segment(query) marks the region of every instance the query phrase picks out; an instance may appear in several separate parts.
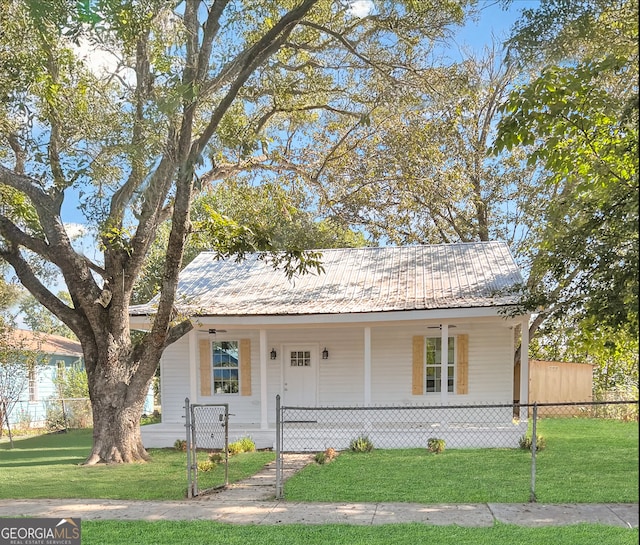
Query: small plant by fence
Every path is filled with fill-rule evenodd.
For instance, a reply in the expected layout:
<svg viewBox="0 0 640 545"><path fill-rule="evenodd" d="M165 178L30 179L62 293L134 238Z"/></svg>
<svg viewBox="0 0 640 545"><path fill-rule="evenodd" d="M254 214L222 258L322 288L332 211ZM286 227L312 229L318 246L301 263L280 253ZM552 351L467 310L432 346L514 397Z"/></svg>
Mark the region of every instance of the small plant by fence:
<svg viewBox="0 0 640 545"><path fill-rule="evenodd" d="M352 441L364 438L377 449L437 448L438 452L454 449L524 449L531 451L529 500L535 502L538 473L538 454L545 448L553 448L553 442L546 435L563 434L568 429L577 435L571 440L577 450L576 457L585 449L603 448L603 458L610 454L602 439L598 439L598 431L616 421L638 422L638 401L567 403L552 403L525 405L396 406L388 407L281 407L279 397L277 403L276 440L276 497L283 498L283 452L321 452L329 449L348 450ZM635 428L635 464L631 469L638 469L637 424ZM570 467L565 474L572 474Z"/></svg>

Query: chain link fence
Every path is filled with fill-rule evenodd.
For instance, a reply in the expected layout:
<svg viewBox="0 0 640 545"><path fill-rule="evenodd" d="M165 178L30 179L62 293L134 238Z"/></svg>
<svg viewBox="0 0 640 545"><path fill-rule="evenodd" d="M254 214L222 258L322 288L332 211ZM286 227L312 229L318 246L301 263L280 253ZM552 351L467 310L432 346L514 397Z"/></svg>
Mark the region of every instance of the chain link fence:
<svg viewBox="0 0 640 545"><path fill-rule="evenodd" d="M228 460L229 456L228 447L228 433L229 415L228 404L212 404L208 405L192 404L187 397L185 401L187 472L187 496L191 498L209 492L209 490L200 490L198 480L199 463L198 458L198 451L205 451L209 453L219 453L220 461L224 463L225 475L224 487L228 486Z"/></svg>
<svg viewBox="0 0 640 545"><path fill-rule="evenodd" d="M0 412L2 428L6 429L7 433L16 432L25 432L35 429L45 429L49 431L59 431L69 429L81 429L91 427L93 422L90 398L49 398L45 400L31 401L20 400L0 407Z"/></svg>
<svg viewBox="0 0 640 545"><path fill-rule="evenodd" d="M638 421L638 401L617 401L573 403L550 403L525 405L503 404L489 405L357 407L281 407L279 395L276 402L276 497L283 498L284 453L297 452L321 452L328 449L347 450L357 440L367 440L378 449L397 449L426 448L431 440L443 440L447 449L511 449L526 448L532 451L530 501L536 500L536 454L543 446L545 432L562 433L562 428L578 430L577 422L593 422L620 421ZM589 427L596 436L592 440L598 445L598 425ZM637 437L635 460L637 465Z"/></svg>

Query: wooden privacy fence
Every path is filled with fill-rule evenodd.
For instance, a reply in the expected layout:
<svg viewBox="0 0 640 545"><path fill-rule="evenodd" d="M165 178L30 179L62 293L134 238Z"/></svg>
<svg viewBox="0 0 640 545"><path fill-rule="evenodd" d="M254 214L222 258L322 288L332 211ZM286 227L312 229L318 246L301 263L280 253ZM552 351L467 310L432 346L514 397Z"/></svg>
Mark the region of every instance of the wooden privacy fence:
<svg viewBox="0 0 640 545"><path fill-rule="evenodd" d="M529 403L562 403L589 402L593 400L593 368L592 364L536 360L529 360ZM518 363L515 368L514 379L514 400L519 402L520 368ZM540 415L544 415L545 408L539 407ZM568 415L574 408L567 407Z"/></svg>

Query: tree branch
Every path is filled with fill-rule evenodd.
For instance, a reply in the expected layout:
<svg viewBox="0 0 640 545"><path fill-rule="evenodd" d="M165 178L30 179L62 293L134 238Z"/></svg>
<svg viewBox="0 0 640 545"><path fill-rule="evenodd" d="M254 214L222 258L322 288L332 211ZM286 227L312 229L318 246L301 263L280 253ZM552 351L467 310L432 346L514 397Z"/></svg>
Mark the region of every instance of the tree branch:
<svg viewBox="0 0 640 545"><path fill-rule="evenodd" d="M65 304L46 287L41 282L34 273L31 267L22 256L16 246L7 248L0 248L0 256L12 266L22 284L42 305L59 318L73 331L77 334L81 324L78 312Z"/></svg>

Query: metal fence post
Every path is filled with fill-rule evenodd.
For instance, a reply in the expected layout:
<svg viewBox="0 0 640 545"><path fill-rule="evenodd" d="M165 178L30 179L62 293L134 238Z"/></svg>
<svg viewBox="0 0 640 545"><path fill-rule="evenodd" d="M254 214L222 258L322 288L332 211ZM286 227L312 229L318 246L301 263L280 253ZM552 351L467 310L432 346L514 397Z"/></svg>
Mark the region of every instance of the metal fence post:
<svg viewBox="0 0 640 545"><path fill-rule="evenodd" d="M225 487L228 487L229 483L229 476L228 472L229 464L229 411L229 405L225 403L224 408L225 411L224 434L225 464Z"/></svg>
<svg viewBox="0 0 640 545"><path fill-rule="evenodd" d="M281 417L280 397L279 393L276 397L276 496L275 494L276 499L282 499L282 466L281 451L282 447L281 442L281 424L282 426Z"/></svg>
<svg viewBox="0 0 640 545"><path fill-rule="evenodd" d="M187 475L187 497L192 499L193 495L192 468L191 455L191 430L190 407L189 397L185 398L185 419L186 437L186 441Z"/></svg>
<svg viewBox="0 0 640 545"><path fill-rule="evenodd" d="M66 413L65 401L64 398L60 398L61 405L63 418L65 431L69 429L68 421Z"/></svg>
<svg viewBox="0 0 640 545"><path fill-rule="evenodd" d="M536 473L536 464L537 442L537 409L538 411L537 403L534 403L533 408L533 413L531 449L532 454L531 471L531 475L530 502L535 503L536 501L535 487Z"/></svg>
<svg viewBox="0 0 640 545"><path fill-rule="evenodd" d="M191 439L191 457L192 463L191 467L192 471L193 489L193 496L199 496L198 471L197 448L197 430L195 414L194 408L195 410L196 405L191 404L190 407Z"/></svg>

